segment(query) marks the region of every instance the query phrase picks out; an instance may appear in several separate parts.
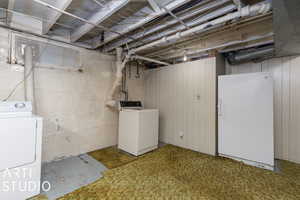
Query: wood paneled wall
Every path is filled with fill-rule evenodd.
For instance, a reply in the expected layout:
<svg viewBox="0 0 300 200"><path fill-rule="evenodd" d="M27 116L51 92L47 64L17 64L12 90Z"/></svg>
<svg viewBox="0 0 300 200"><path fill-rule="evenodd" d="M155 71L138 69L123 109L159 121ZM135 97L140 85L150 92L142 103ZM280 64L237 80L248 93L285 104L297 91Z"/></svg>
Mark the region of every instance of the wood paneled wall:
<svg viewBox="0 0 300 200"><path fill-rule="evenodd" d="M216 58L208 58L197 61L184 63L148 71L145 77L146 85L145 104L147 108L158 108L160 111L160 140L164 142L212 155L216 155L216 79L216 73L224 71L224 64L222 59Z"/></svg>
<svg viewBox="0 0 300 200"><path fill-rule="evenodd" d="M300 57L285 57L283 58L278 58L269 60L259 63L248 63L235 66L227 65L227 73L230 74L244 73L259 72L272 72L274 80L274 107L275 149L275 158L282 159L300 163Z"/></svg>

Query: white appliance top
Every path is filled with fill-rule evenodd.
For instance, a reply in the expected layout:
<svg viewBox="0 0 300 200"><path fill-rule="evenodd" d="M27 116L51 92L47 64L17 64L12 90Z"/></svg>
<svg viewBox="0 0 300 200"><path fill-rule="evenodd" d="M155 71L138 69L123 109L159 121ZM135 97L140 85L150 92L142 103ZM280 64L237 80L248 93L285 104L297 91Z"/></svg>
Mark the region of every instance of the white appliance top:
<svg viewBox="0 0 300 200"><path fill-rule="evenodd" d="M0 117L21 117L32 116L32 103L30 102L12 101L8 102L0 102Z"/></svg>

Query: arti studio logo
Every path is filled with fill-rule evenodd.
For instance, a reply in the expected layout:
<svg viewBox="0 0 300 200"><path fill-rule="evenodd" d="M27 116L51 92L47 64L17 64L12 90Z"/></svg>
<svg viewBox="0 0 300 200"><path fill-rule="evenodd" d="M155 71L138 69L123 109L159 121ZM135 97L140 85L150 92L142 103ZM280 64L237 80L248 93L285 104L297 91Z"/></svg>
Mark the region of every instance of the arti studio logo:
<svg viewBox="0 0 300 200"><path fill-rule="evenodd" d="M31 192L38 191L41 189L46 192L50 190L51 186L50 182L46 181L41 182L40 180L35 180L33 177L33 172L31 168L27 168L23 168L11 169L7 169L1 172L0 175L1 180L0 181L0 192L18 192L16 191L23 192Z"/></svg>

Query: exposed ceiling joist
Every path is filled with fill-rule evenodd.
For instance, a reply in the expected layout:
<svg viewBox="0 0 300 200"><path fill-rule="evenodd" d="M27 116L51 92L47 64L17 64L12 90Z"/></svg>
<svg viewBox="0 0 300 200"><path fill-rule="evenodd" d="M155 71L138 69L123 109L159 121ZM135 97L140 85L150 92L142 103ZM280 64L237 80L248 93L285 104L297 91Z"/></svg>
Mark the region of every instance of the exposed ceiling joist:
<svg viewBox="0 0 300 200"><path fill-rule="evenodd" d="M13 10L15 4L15 0L9 0L8 3L8 9Z"/></svg>
<svg viewBox="0 0 300 200"><path fill-rule="evenodd" d="M253 16L260 15L268 13L271 9L272 8L272 4L268 2L263 2L265 3L261 3L250 6L243 7L240 11L237 11L218 18L208 22L192 28L191 29L174 34L155 41L134 49L131 49L129 53L134 54L138 52L144 51L151 48L155 48L169 44L174 43L179 40L185 37L188 37L195 33L200 33L205 32L208 28L206 27L212 27L224 24L230 21L235 20L239 18L243 18Z"/></svg>
<svg viewBox="0 0 300 200"><path fill-rule="evenodd" d="M225 26L217 28L213 28L210 32L199 34L198 37L194 37L185 39L175 44L164 47L154 51L149 51L142 55L152 58L159 57L166 58L165 54L180 52L184 50L196 50L209 48L213 46L221 45L227 43L232 40L245 40L248 38L259 36L259 37L266 36L262 38L265 40L269 40L268 37L273 41L273 33L272 18L271 14L265 14L267 15L253 17L239 21L236 21ZM272 33L272 36L267 34Z"/></svg>
<svg viewBox="0 0 300 200"><path fill-rule="evenodd" d="M65 41L79 46L80 41L93 49L100 47L103 52L110 52L117 47L126 45L128 52L134 55L138 52L146 59L150 62L153 62L149 59L158 58L165 62L188 53L192 56L201 54L210 51L221 50L226 51L230 49L273 42L273 36L266 35L266 38L249 38L249 31L243 35L239 35L234 39L218 43L223 37L222 33L210 43L203 42L203 36L228 29L227 24L231 26L237 21L239 22L246 19L253 21L252 16L258 17L266 14L270 9L271 4L261 0L259 4L251 4L241 7L243 0L127 0L78 0L74 1L70 0L30 0L31 3L20 0L7 0L4 6L8 6L8 11L14 13L13 8L19 12L30 13L29 15L44 23L39 23L38 35L45 37L61 38ZM193 42L199 40L199 45ZM21 31L24 26L19 26ZM236 32L242 32L238 28ZM262 34L256 34L259 36L265 36ZM20 22L23 18L18 18ZM31 32L30 27L27 31ZM263 11L263 15L259 15Z"/></svg>
<svg viewBox="0 0 300 200"><path fill-rule="evenodd" d="M178 23L182 24L186 29L190 29L190 28L182 19L178 17L171 11L164 7L162 8L167 12L177 21L178 21Z"/></svg>
<svg viewBox="0 0 300 200"><path fill-rule="evenodd" d="M188 30L191 28L186 28L186 26L191 27L192 27L208 22L213 19L224 15L233 11L236 10L236 6L232 4L230 4L226 6L203 15L192 21L187 22L185 25L180 24L180 25L173 27L173 29L170 29L164 30L156 34L146 38L142 40L145 43L149 43L167 36L173 34L175 34L181 31ZM137 43L132 43L127 46L130 48L136 48L141 45Z"/></svg>
<svg viewBox="0 0 300 200"><path fill-rule="evenodd" d="M219 1L214 1L207 3L207 1L201 1L204 2L204 5L196 9L189 12L184 13L177 17L181 20L185 21L190 18L192 18L198 15L203 15L203 13L208 11L209 10L214 9L218 7L226 4L232 1L229 0L217 0ZM147 29L133 34L132 37L136 40L143 38L149 35L172 26L173 26L178 23L178 20L174 19L170 19L172 20L169 20L164 23L153 26ZM106 52L110 51L117 47L121 46L129 42L131 42L129 39L125 38L124 39L114 42L104 47L103 50ZM204 19L208 21L208 18Z"/></svg>
<svg viewBox="0 0 300 200"><path fill-rule="evenodd" d="M155 12L133 24L125 29L124 28L119 30L119 29L114 30L122 34L125 34L140 27L158 17L163 15L167 13L165 10L160 10L159 12ZM95 39L96 42L95 43L94 47L95 49L111 41L120 37L120 35L114 34L109 34L105 39L103 42L99 40ZM174 0L174 1L167 5L166 8L170 10L172 10L190 1L191 0Z"/></svg>
<svg viewBox="0 0 300 200"><path fill-rule="evenodd" d="M185 53L184 51L188 52L186 53L187 55L200 54L205 53L209 51L221 49L224 49L231 46L237 45L244 44L255 41L260 41L260 43L262 39L266 39L267 42L270 43L270 41L274 41L271 36L275 35L271 32L264 35L257 35L250 37L246 39L242 39L229 41L225 43L221 44L216 44L213 46L208 47L206 48L202 48L195 50L180 50L177 52L175 52L170 54L162 55L167 59L165 60L179 57L183 57Z"/></svg>
<svg viewBox="0 0 300 200"><path fill-rule="evenodd" d="M154 11L156 12L160 12L161 8L160 10L160 7L155 0L148 0L148 2L151 6Z"/></svg>
<svg viewBox="0 0 300 200"><path fill-rule="evenodd" d="M242 8L243 4L241 1L242 0L233 0L233 1L237 6L239 10Z"/></svg>
<svg viewBox="0 0 300 200"><path fill-rule="evenodd" d="M129 0L115 0L113 1L112 1L108 4L104 5L104 7L98 12L93 15L89 20L91 22L95 24L99 24L111 16L116 12L129 3ZM74 42L81 38L84 35L90 31L95 27L89 24L85 24L81 26L74 31L71 36L71 41Z"/></svg>
<svg viewBox="0 0 300 200"><path fill-rule="evenodd" d="M9 0L8 3L8 10L13 10L15 5L15 0ZM9 13L7 17L8 17L7 21L10 22L11 22L12 14L13 13Z"/></svg>
<svg viewBox="0 0 300 200"><path fill-rule="evenodd" d="M272 27L272 17L269 13L268 15L252 17L251 19L246 19L228 24L225 27L219 28L209 33L200 34L199 36L184 40L178 43L153 51L143 54L149 58L154 58L162 60L168 60L186 55L200 55L205 54L209 52L217 50L222 53L236 49L242 49L261 45L270 44L274 42L274 36Z"/></svg>
<svg viewBox="0 0 300 200"><path fill-rule="evenodd" d="M62 10L58 8L43 1L39 0L33 0L33 1L42 5L49 8L61 13L69 16L74 18L91 25L93 26L104 30L110 32L117 34L121 36L123 36L124 35L116 31L112 30L111 29L106 27L99 24L94 24L96 23L90 22L90 21L78 16L64 10Z"/></svg>
<svg viewBox="0 0 300 200"><path fill-rule="evenodd" d="M102 7L106 6L101 2L97 0L93 0L96 4Z"/></svg>
<svg viewBox="0 0 300 200"><path fill-rule="evenodd" d="M52 10L49 10L49 14L50 13L48 17L49 21L48 22L43 24L43 34L47 34L51 28L56 22L59 19L62 14L63 13ZM72 0L59 0L56 5L53 5L56 7L62 10L66 10L69 5L71 4Z"/></svg>

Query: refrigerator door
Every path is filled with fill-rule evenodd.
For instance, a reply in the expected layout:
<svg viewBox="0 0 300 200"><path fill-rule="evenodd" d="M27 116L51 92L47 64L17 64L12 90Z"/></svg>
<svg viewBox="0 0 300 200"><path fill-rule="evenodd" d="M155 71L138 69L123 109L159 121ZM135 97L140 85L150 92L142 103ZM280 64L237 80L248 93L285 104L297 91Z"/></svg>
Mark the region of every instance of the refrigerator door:
<svg viewBox="0 0 300 200"><path fill-rule="evenodd" d="M273 129L273 82L271 74L267 73L254 73L252 74L229 75L223 76L219 76L219 84L218 91L219 95L218 116L219 123L218 134L218 148L219 154L243 160L265 164L272 166L274 166L274 152Z"/></svg>

